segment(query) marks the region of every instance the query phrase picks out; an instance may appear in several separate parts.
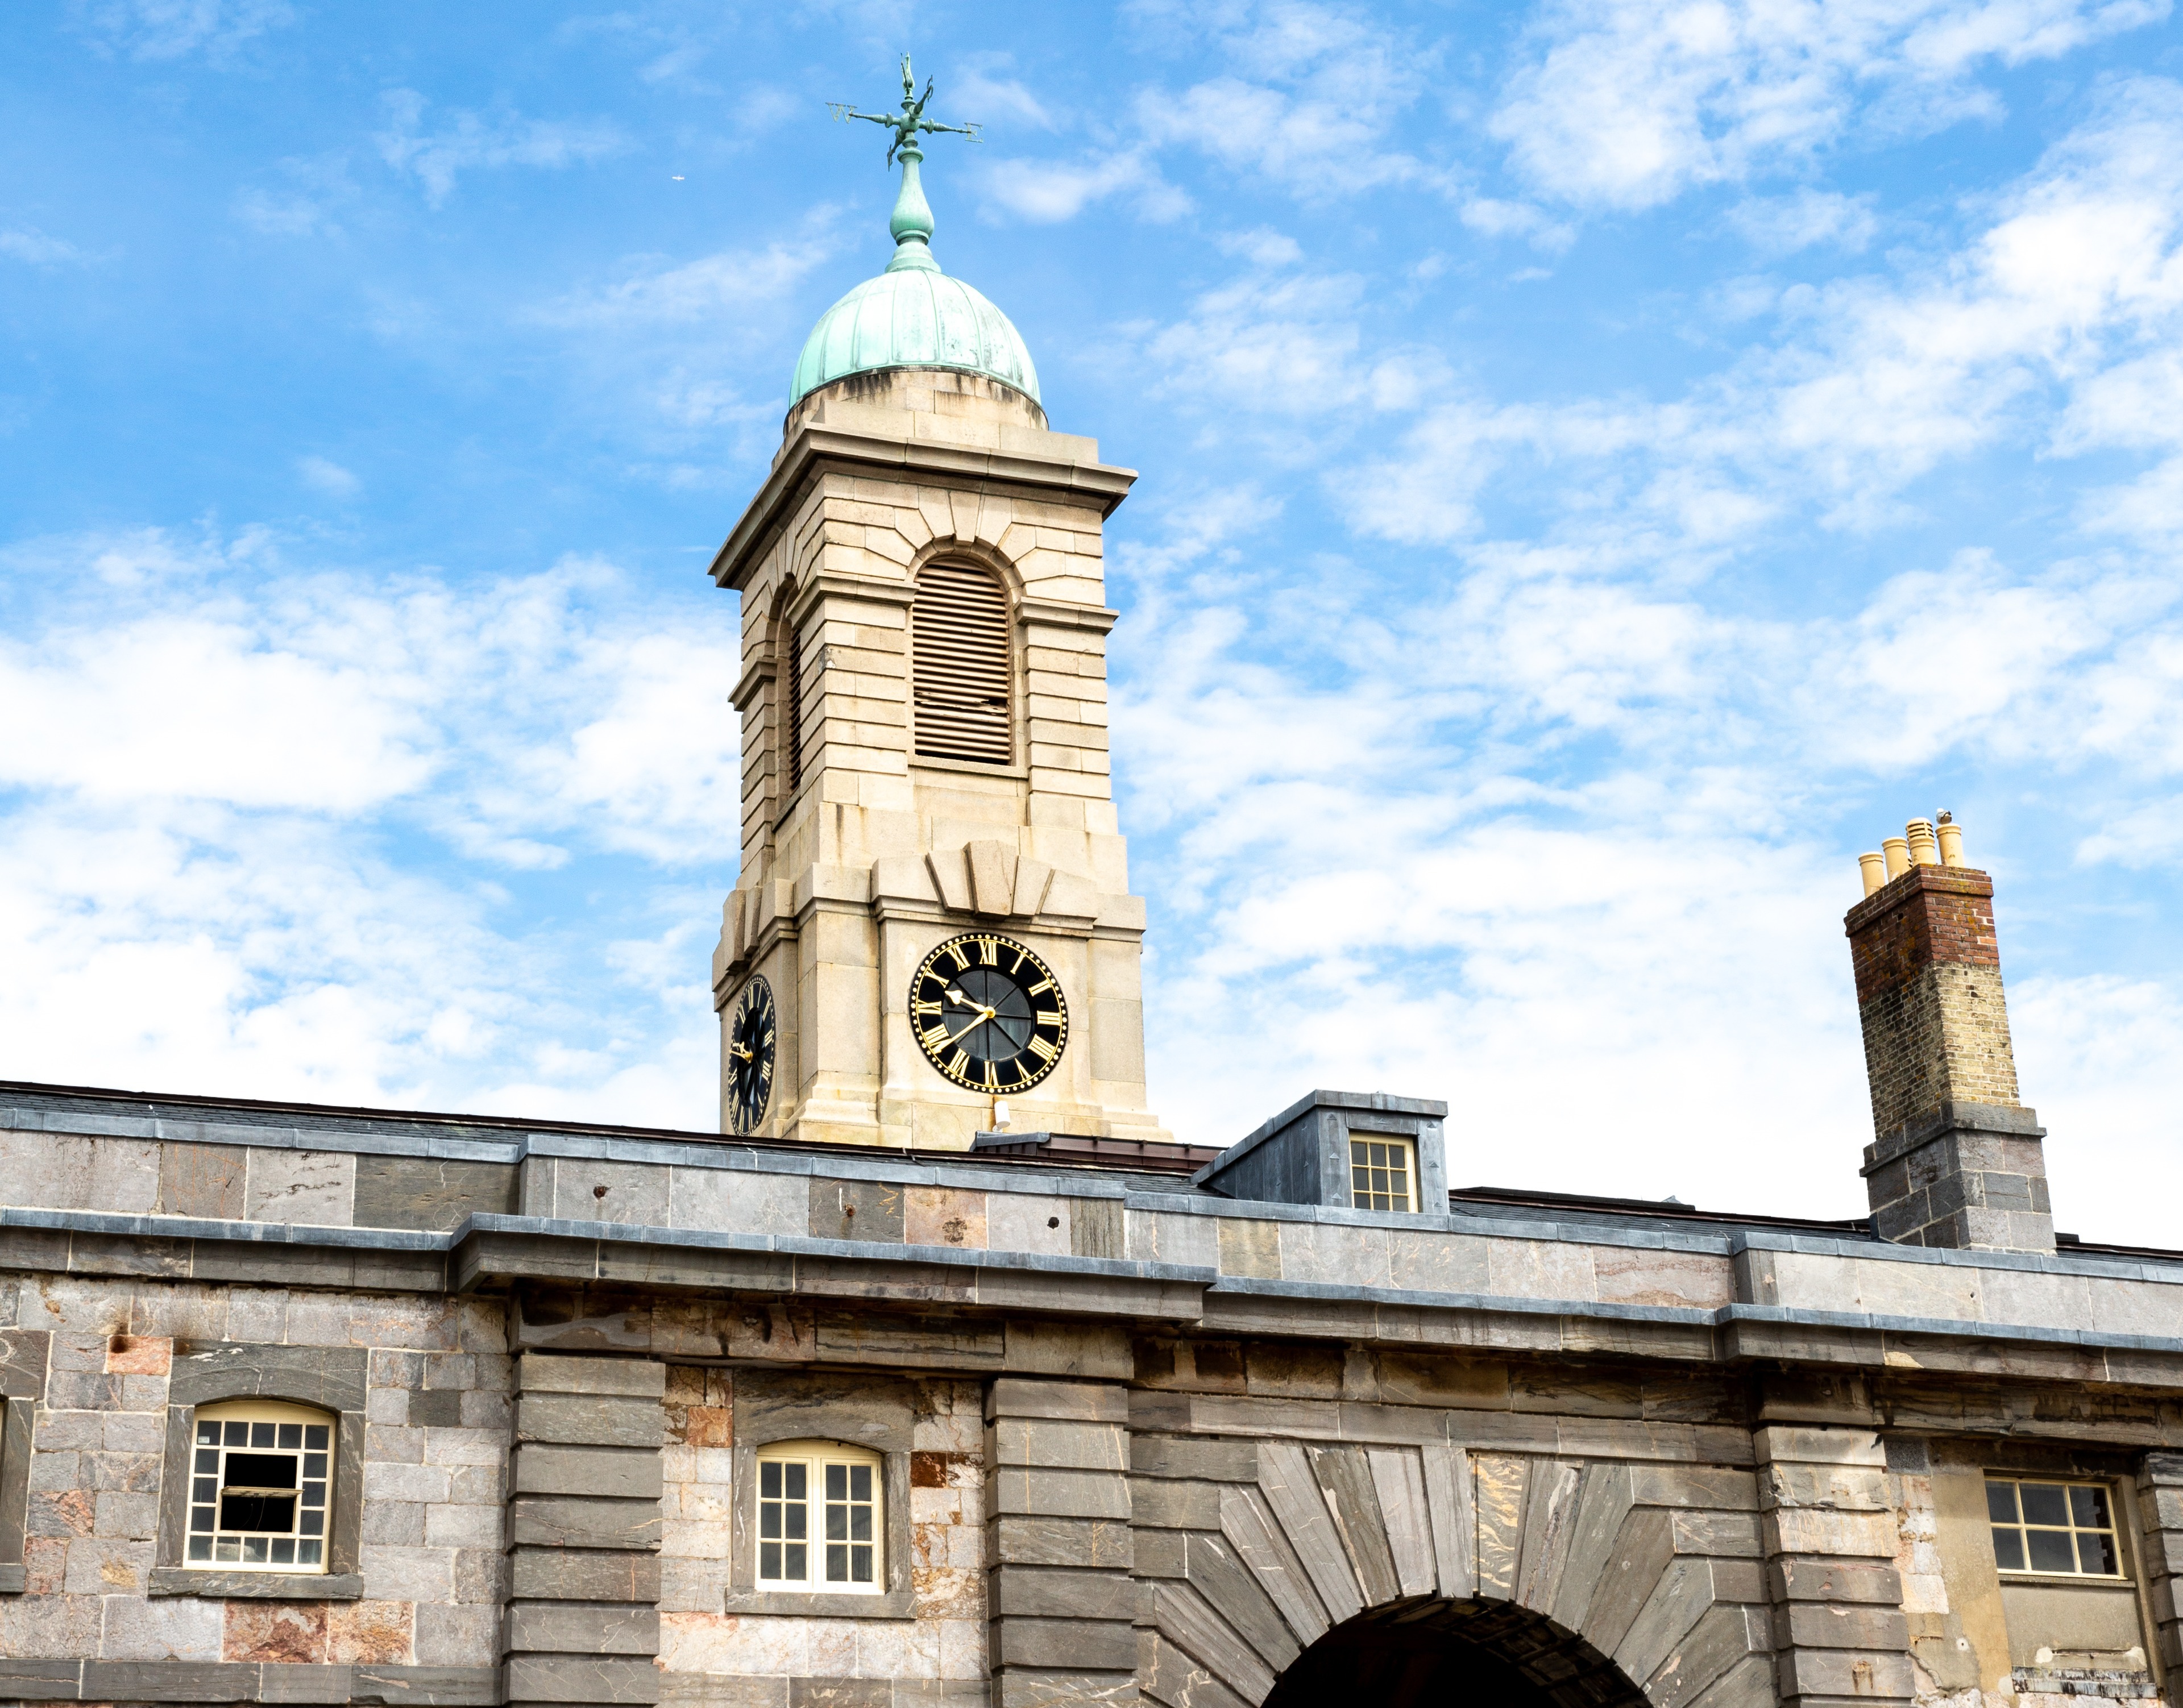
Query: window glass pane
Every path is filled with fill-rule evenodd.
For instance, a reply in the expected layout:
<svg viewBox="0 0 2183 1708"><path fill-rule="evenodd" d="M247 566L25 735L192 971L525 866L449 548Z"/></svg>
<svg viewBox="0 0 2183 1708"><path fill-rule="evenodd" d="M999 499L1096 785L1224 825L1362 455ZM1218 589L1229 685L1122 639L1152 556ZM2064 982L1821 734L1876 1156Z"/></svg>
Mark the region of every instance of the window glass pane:
<svg viewBox="0 0 2183 1708"><path fill-rule="evenodd" d="M872 1581L872 1549L868 1546L852 1547L852 1564L851 1582L868 1583Z"/></svg>
<svg viewBox="0 0 2183 1708"><path fill-rule="evenodd" d="M305 1425L305 1445L308 1450L325 1450L330 1448L330 1425Z"/></svg>
<svg viewBox="0 0 2183 1708"><path fill-rule="evenodd" d="M217 1478L211 1477L199 1477L193 1479L192 1498L194 1502L210 1503L217 1499Z"/></svg>
<svg viewBox="0 0 2183 1708"><path fill-rule="evenodd" d="M786 1537L793 1540L801 1541L808 1536L807 1525L808 1506L801 1502L793 1502L785 1506L785 1530Z"/></svg>
<svg viewBox="0 0 2183 1708"><path fill-rule="evenodd" d="M294 1564L294 1554L296 1544L293 1539L277 1539L273 1542L271 1552L271 1564Z"/></svg>
<svg viewBox="0 0 2183 1708"><path fill-rule="evenodd" d="M321 1563L322 1543L315 1540L303 1540L297 1543L297 1564L314 1566Z"/></svg>
<svg viewBox="0 0 2183 1708"><path fill-rule="evenodd" d="M303 1484L302 1494L305 1506L323 1506L325 1503L325 1483L322 1482L308 1482Z"/></svg>
<svg viewBox="0 0 2183 1708"><path fill-rule="evenodd" d="M324 1535L325 1515L323 1510L307 1510L301 1514L297 1529L303 1535L311 1536Z"/></svg>
<svg viewBox="0 0 2183 1708"><path fill-rule="evenodd" d="M225 1444L230 1446L244 1446L248 1445L249 1426L246 1421L230 1421L225 1426Z"/></svg>
<svg viewBox="0 0 2183 1708"><path fill-rule="evenodd" d="M302 1445L302 1425L297 1423L283 1423L278 1426L278 1446L283 1449L299 1449Z"/></svg>
<svg viewBox="0 0 2183 1708"><path fill-rule="evenodd" d="M2025 1483L2019 1485L2025 1521L2032 1525L2067 1526L2069 1519L2065 1489L2059 1484Z"/></svg>
<svg viewBox="0 0 2183 1708"><path fill-rule="evenodd" d="M776 1502L761 1502L759 1537L768 1539L778 1539L781 1534L781 1507Z"/></svg>
<svg viewBox="0 0 2183 1708"><path fill-rule="evenodd" d="M830 1502L825 1506L825 1537L830 1541L846 1541L848 1507L843 1504Z"/></svg>
<svg viewBox="0 0 2183 1708"><path fill-rule="evenodd" d="M763 1499L779 1499L781 1494L781 1474L783 1467L778 1461L761 1463L760 1468L760 1492Z"/></svg>
<svg viewBox="0 0 2183 1708"><path fill-rule="evenodd" d="M2021 1531L2012 1528L1996 1528L1992 1532L1997 1567L2002 1570L2024 1570L2025 1564Z"/></svg>
<svg viewBox="0 0 2183 1708"><path fill-rule="evenodd" d="M242 1561L246 1564L268 1564L269 1554L269 1539L262 1535L247 1536L242 1539Z"/></svg>
<svg viewBox="0 0 2183 1708"><path fill-rule="evenodd" d="M293 1456L275 1454L247 1454L231 1451L226 1456L224 1485L230 1488L295 1489L297 1461Z"/></svg>
<svg viewBox="0 0 2183 1708"><path fill-rule="evenodd" d="M781 1546L777 1541L761 1544L759 1573L761 1579L776 1581L781 1578Z"/></svg>
<svg viewBox="0 0 2183 1708"><path fill-rule="evenodd" d="M306 1453L303 1460L304 1475L312 1478L322 1478L326 1475L328 1455L322 1453Z"/></svg>
<svg viewBox="0 0 2183 1708"><path fill-rule="evenodd" d="M191 1528L193 1532L211 1533L215 1528L215 1511L213 1505L193 1506Z"/></svg>
<svg viewBox="0 0 2183 1708"><path fill-rule="evenodd" d="M225 1492L219 1504L219 1522L221 1530L242 1533L292 1533L295 1528L295 1496L245 1494Z"/></svg>
<svg viewBox="0 0 2183 1708"><path fill-rule="evenodd" d="M849 1581L847 1558L848 1550L845 1545L830 1543L825 1550L827 1579L830 1582L842 1583Z"/></svg>
<svg viewBox="0 0 2183 1708"><path fill-rule="evenodd" d="M200 1450L195 1454L195 1471L201 1473L216 1473L219 1468L219 1455L217 1448L210 1450ZM203 1426L216 1434L218 1425Z"/></svg>
<svg viewBox="0 0 2183 1708"><path fill-rule="evenodd" d="M197 1439L199 1444L216 1445L220 1439L219 1425L216 1422L204 1422L198 1424L197 1433Z"/></svg>
<svg viewBox="0 0 2183 1708"><path fill-rule="evenodd" d="M839 1500L846 1498L847 1467L832 1463L825 1467L825 1493L828 1500Z"/></svg>
<svg viewBox="0 0 2183 1708"><path fill-rule="evenodd" d="M850 1491L852 1499L860 1501L866 1501L871 1499L871 1467L864 1464L850 1467Z"/></svg>
<svg viewBox="0 0 2183 1708"><path fill-rule="evenodd" d="M807 1497L808 1477L808 1466L799 1462L791 1462L784 1465L785 1492L787 1498L800 1501Z"/></svg>
<svg viewBox="0 0 2183 1708"><path fill-rule="evenodd" d="M2075 1556L2068 1531L2034 1529L2026 1532L2030 1568L2035 1571L2074 1572L2076 1567Z"/></svg>
<svg viewBox="0 0 2183 1708"><path fill-rule="evenodd" d="M869 1505L859 1505L850 1508L850 1539L858 1542L868 1542L872 1539L872 1511Z"/></svg>
<svg viewBox="0 0 2183 1708"><path fill-rule="evenodd" d="M784 1548L785 1566L784 1575L788 1580L801 1582L808 1578L807 1547L800 1543L788 1544Z"/></svg>
<svg viewBox="0 0 2183 1708"><path fill-rule="evenodd" d="M1990 1519L1997 1523L2015 1522L2018 1517L2015 1498L2015 1486L2013 1483L1989 1480L1986 1485Z"/></svg>
<svg viewBox="0 0 2183 1708"><path fill-rule="evenodd" d="M2102 1488L2094 1485L2073 1485L2069 1491L2072 1514L2075 1522L2080 1528L2107 1529L2112 1528L2108 1516L2107 1491Z"/></svg>
<svg viewBox="0 0 2183 1708"><path fill-rule="evenodd" d="M256 1422L249 1425L250 1431L249 1445L258 1448L270 1448L275 1445L276 1425L271 1422Z"/></svg>
<svg viewBox="0 0 2183 1708"><path fill-rule="evenodd" d="M189 1544L188 1559L192 1561L209 1561L212 1558L213 1539L209 1535L192 1536Z"/></svg>
<svg viewBox="0 0 2183 1708"><path fill-rule="evenodd" d="M2119 1575L2121 1568L2114 1536L2110 1533L2097 1531L2080 1531L2077 1536L2081 1568L2085 1572L2100 1575Z"/></svg>

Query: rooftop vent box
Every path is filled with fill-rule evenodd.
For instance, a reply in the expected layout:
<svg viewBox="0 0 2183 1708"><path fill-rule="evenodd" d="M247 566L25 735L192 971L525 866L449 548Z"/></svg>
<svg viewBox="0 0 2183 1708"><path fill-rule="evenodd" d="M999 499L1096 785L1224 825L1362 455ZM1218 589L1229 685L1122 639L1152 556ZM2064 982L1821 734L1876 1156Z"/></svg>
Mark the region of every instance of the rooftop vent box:
<svg viewBox="0 0 2183 1708"><path fill-rule="evenodd" d="M1221 1154L1191 1177L1193 1184L1233 1199L1328 1207L1384 1209L1446 1214L1448 1206L1442 1123L1448 1106L1440 1101L1316 1090Z"/></svg>

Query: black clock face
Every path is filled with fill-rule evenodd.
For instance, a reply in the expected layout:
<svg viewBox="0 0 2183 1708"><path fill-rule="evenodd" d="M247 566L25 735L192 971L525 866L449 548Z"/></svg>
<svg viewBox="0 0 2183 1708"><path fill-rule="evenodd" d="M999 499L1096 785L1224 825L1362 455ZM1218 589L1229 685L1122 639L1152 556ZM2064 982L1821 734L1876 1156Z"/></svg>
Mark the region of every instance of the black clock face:
<svg viewBox="0 0 2183 1708"><path fill-rule="evenodd" d="M728 1031L730 1112L734 1131L742 1134L754 1131L764 1117L769 1103L775 1071L777 1017L772 993L765 978L753 975L744 986Z"/></svg>
<svg viewBox="0 0 2183 1708"><path fill-rule="evenodd" d="M1031 951L1006 936L968 933L943 942L924 960L912 980L909 1018L921 1048L937 1070L954 1083L975 1090L1003 1095L1025 1090L1047 1077L1058 1062L1066 1042L1068 1018L1061 986L1051 969Z"/></svg>

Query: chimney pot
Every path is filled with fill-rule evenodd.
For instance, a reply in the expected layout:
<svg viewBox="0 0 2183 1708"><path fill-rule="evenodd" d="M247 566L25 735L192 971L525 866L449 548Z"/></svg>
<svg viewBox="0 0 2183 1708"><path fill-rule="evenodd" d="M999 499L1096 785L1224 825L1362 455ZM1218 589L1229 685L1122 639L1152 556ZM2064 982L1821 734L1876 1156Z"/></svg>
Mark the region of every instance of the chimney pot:
<svg viewBox="0 0 2183 1708"><path fill-rule="evenodd" d="M1917 865L1937 865L1941 863L1934 825L1930 821L1920 818L1909 821L1905 829L1911 863Z"/></svg>
<svg viewBox="0 0 2183 1708"><path fill-rule="evenodd" d="M1936 832L1941 864L1952 868L1964 868L1966 864L1962 846L1962 828L1952 821L1952 814L1944 811L1940 815Z"/></svg>
<svg viewBox="0 0 2183 1708"><path fill-rule="evenodd" d="M1884 862L1886 878L1891 881L1909 870L1910 861L1907 840L1901 837L1891 837L1883 840Z"/></svg>
<svg viewBox="0 0 2183 1708"><path fill-rule="evenodd" d="M1884 857L1880 852L1860 853L1858 859L1864 894L1869 896L1884 886L1887 879Z"/></svg>

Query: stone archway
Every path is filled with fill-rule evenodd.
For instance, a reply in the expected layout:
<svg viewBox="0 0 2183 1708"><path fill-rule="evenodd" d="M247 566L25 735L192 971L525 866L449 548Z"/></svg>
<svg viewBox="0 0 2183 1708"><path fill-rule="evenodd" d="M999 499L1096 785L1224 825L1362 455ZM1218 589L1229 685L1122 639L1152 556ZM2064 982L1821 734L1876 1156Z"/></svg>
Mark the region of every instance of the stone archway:
<svg viewBox="0 0 2183 1708"><path fill-rule="evenodd" d="M1508 1603L1435 1600L1375 1610L1330 1629L1283 1670L1263 1708L1314 1708L1332 1700L1369 1702L1375 1708L1443 1708L1449 1703L1475 1701L1504 1708L1647 1708L1647 1699L1608 1656L1544 1616Z"/></svg>
<svg viewBox="0 0 2183 1708"><path fill-rule="evenodd" d="M1355 1655L1375 1642L1417 1655L1425 1672L1442 1650L1518 1683L1508 1699L1602 1708L1769 1708L1775 1699L1755 1477L1742 1467L1471 1451L1446 1443L1317 1443L1262 1439L1251 1443L1249 1478L1204 1487L1201 1518L1138 1547L1138 1573L1156 1578L1139 1670L1144 1695L1170 1708L1291 1707L1312 1693L1289 1682L1300 1661L1315 1673L1319 1655Z"/></svg>

